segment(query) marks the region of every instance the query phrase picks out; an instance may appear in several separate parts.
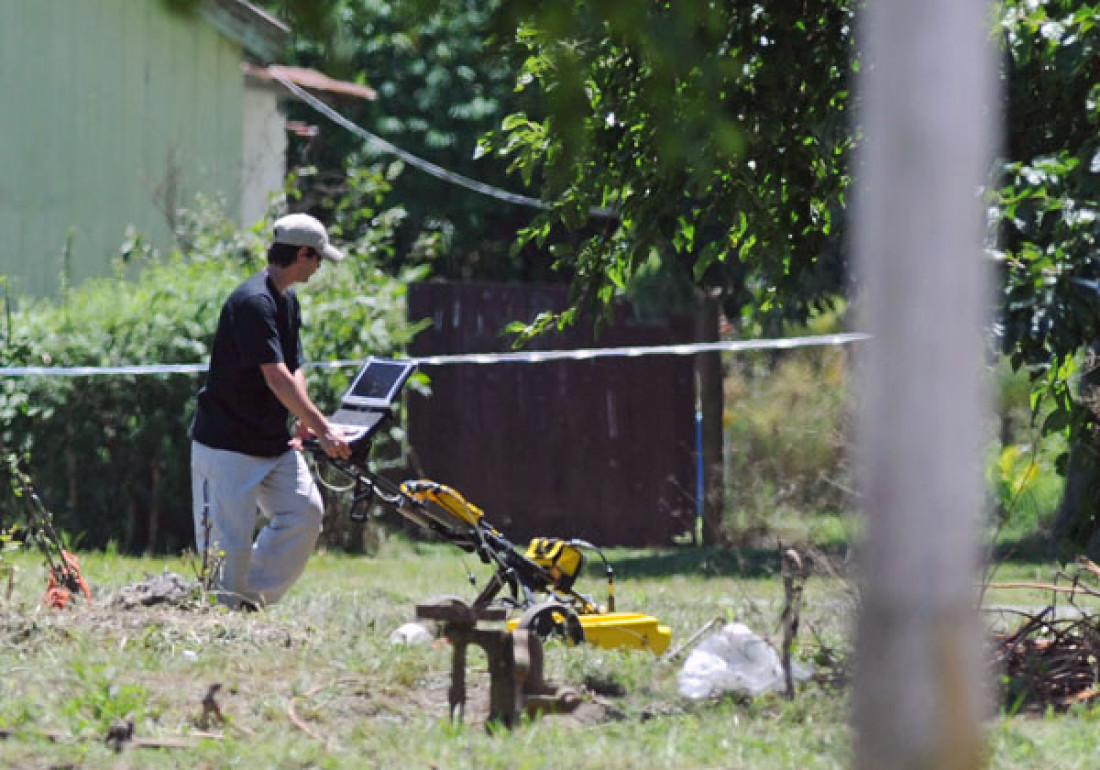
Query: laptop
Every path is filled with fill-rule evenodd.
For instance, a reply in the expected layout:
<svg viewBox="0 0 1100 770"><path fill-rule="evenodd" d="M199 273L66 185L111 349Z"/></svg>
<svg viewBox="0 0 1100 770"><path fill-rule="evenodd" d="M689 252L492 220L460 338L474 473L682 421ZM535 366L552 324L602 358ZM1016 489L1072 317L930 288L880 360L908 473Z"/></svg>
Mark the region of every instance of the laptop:
<svg viewBox="0 0 1100 770"><path fill-rule="evenodd" d="M349 444L359 441L371 435L390 413L403 386L416 368L416 362L370 357L354 378L342 398L340 408L329 417L329 423Z"/></svg>

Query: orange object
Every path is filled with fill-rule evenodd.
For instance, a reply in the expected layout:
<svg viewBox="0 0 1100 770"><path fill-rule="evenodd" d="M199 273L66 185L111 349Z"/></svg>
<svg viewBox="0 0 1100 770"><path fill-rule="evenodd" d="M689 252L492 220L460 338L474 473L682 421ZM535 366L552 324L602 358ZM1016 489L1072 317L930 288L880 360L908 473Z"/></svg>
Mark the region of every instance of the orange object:
<svg viewBox="0 0 1100 770"><path fill-rule="evenodd" d="M62 565L51 569L48 579L46 594L43 601L43 605L63 610L69 603L72 598L73 592L78 590L90 603L91 599L90 588L80 572L78 558L69 552L62 550Z"/></svg>

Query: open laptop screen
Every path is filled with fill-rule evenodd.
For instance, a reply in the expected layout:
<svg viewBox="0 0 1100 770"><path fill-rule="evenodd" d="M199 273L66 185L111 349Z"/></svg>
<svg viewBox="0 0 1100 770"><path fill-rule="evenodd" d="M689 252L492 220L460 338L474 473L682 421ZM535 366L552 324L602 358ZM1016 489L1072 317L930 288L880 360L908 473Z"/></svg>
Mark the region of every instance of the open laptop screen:
<svg viewBox="0 0 1100 770"><path fill-rule="evenodd" d="M371 407L388 407L393 404L401 388L417 366L415 362L370 358L353 381L343 399L343 404Z"/></svg>

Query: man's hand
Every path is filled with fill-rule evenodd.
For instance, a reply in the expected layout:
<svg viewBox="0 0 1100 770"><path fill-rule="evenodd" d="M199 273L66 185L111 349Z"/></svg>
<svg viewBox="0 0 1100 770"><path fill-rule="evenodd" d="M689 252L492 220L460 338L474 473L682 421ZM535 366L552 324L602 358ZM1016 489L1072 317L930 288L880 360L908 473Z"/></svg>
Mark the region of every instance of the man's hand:
<svg viewBox="0 0 1100 770"><path fill-rule="evenodd" d="M340 459L348 459L351 454L351 447L340 434L329 428L324 435L318 437L319 444L328 456Z"/></svg>
<svg viewBox="0 0 1100 770"><path fill-rule="evenodd" d="M298 420L295 430L295 437L288 443L292 448L300 449L302 440L316 435L319 444L330 457L345 459L351 456L351 448L341 435L333 431L327 420L309 397L303 370L299 369L291 373L283 362L260 365L261 371L268 386L280 401Z"/></svg>
<svg viewBox="0 0 1100 770"><path fill-rule="evenodd" d="M290 442L290 446L297 451L302 451L304 441L310 439L316 439L323 451L330 456L345 460L351 455L351 448L342 435L328 426L326 432L319 436L307 427L300 420L295 422L295 436Z"/></svg>
<svg viewBox="0 0 1100 770"><path fill-rule="evenodd" d="M296 419L294 423L294 435L288 444L291 449L301 452L304 448L303 441L313 438L313 434L301 421Z"/></svg>

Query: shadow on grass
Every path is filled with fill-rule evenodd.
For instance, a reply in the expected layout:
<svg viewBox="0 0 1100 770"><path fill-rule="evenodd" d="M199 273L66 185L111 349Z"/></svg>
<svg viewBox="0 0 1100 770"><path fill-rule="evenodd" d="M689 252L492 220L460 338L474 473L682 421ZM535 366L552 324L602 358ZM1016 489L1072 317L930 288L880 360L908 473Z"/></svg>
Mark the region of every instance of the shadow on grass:
<svg viewBox="0 0 1100 770"><path fill-rule="evenodd" d="M995 563L1051 564L1059 561L1059 551L1047 533L1035 532L1012 539L1004 539L993 548L992 558Z"/></svg>
<svg viewBox="0 0 1100 770"><path fill-rule="evenodd" d="M736 547L705 547L682 546L673 548L642 551L630 551L608 554L617 578L663 578L678 575L686 575L710 577L767 578L780 576L780 551L778 547L758 546ZM994 549L992 557L996 563L1035 564L1055 564L1059 562L1057 550L1047 534L1039 532L1001 541ZM840 541L814 545L817 551L830 559L845 561L850 544ZM595 578L603 570L598 559L589 559L585 571Z"/></svg>
<svg viewBox="0 0 1100 770"><path fill-rule="evenodd" d="M639 553L616 554L611 560L617 577L630 578L658 578L682 575L713 577L768 578L780 575L780 550L776 547L681 547L672 549ZM843 556L844 548L820 547L817 549L828 556L838 558Z"/></svg>

